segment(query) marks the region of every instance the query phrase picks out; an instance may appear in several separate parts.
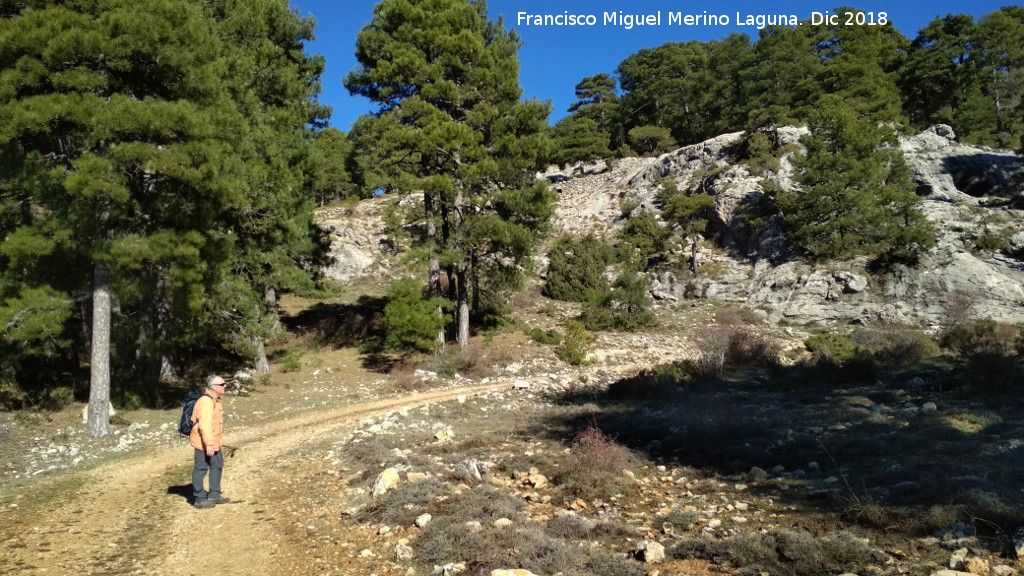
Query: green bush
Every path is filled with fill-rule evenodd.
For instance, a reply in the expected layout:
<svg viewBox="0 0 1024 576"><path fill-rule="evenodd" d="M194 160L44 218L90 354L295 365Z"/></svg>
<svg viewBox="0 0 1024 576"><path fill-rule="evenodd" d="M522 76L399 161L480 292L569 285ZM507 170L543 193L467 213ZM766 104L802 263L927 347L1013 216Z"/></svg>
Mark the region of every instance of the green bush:
<svg viewBox="0 0 1024 576"><path fill-rule="evenodd" d="M661 223L655 215L650 212L644 211L628 220L619 237L621 241L629 244L635 248L637 254L644 262L662 253L665 249L666 243L671 233L669 229Z"/></svg>
<svg viewBox="0 0 1024 576"><path fill-rule="evenodd" d="M813 336L807 339L804 344L813 355L816 364L842 366L852 361L865 351L862 347L858 346L848 337L833 333L827 333Z"/></svg>
<svg viewBox="0 0 1024 576"><path fill-rule="evenodd" d="M1017 363L1016 356L1021 354L1024 341L1021 328L1012 324L1002 323L989 319L985 319L957 326L948 331L941 344L966 360L974 374L989 382L994 378L1004 378L1012 373Z"/></svg>
<svg viewBox="0 0 1024 576"><path fill-rule="evenodd" d="M571 321L567 323L565 337L561 344L555 348L555 352L557 356L571 365L577 366L581 365L585 362L591 338L587 333L583 324L577 321Z"/></svg>
<svg viewBox="0 0 1024 576"><path fill-rule="evenodd" d="M615 329L631 331L657 324L657 320L651 309L652 301L649 295L649 278L630 269L620 275L610 291L594 294L584 306L580 319L586 328L593 331L600 330Z"/></svg>
<svg viewBox="0 0 1024 576"><path fill-rule="evenodd" d="M527 335L535 342L546 345L558 345L562 343L562 334L556 330L553 329L545 330L538 328L534 328L528 331Z"/></svg>
<svg viewBox="0 0 1024 576"><path fill-rule="evenodd" d="M591 234L581 238L566 235L556 240L549 251L549 262L547 276L542 292L544 296L558 300L580 302L585 301L593 292L602 292L608 290L608 282L604 276L605 268L612 258L611 249Z"/></svg>
<svg viewBox="0 0 1024 576"><path fill-rule="evenodd" d="M412 278L406 277L393 282L387 293L388 304L384 308L384 322L386 329L383 348L394 351L407 351L432 352L438 347L437 335L451 320L450 315L445 312L452 310L452 303L448 300L437 296L431 297L424 294L422 283Z"/></svg>
<svg viewBox="0 0 1024 576"><path fill-rule="evenodd" d="M978 250L993 252L1005 251L1009 250L1010 244L1008 239L1005 234L987 231L976 239L976 246Z"/></svg>
<svg viewBox="0 0 1024 576"><path fill-rule="evenodd" d="M877 360L903 366L916 364L925 359L936 356L940 353L939 347L926 333L896 324L863 327L855 330L851 335L851 340L857 345L868 349Z"/></svg>
<svg viewBox="0 0 1024 576"><path fill-rule="evenodd" d="M4 379L0 379L0 411L14 411L23 408L28 400L28 394L18 386L15 382Z"/></svg>
<svg viewBox="0 0 1024 576"><path fill-rule="evenodd" d="M301 368L301 359L300 354L296 351L292 350L285 355L281 362L281 372L298 372Z"/></svg>

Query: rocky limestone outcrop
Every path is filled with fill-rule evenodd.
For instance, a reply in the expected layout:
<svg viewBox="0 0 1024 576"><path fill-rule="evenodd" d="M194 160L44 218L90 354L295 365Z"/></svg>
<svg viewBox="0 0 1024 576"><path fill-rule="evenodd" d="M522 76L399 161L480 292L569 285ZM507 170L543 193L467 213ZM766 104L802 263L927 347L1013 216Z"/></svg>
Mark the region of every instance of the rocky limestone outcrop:
<svg viewBox="0 0 1024 576"><path fill-rule="evenodd" d="M656 194L663 179L674 178L683 189L700 177L717 200L707 230L717 246L701 246L698 260L705 266L695 277L671 268L652 272L652 296L662 300L703 298L740 303L766 310L772 321L787 320L800 323L866 322L878 319L931 324L941 323L950 294L967 294L976 301L975 316L1024 323L1024 210L1024 166L1013 152L959 144L950 127L939 125L899 142L922 200L921 209L937 228L937 246L928 252L917 267L899 266L881 275L869 272L864 258L813 267L796 257L787 245L782 219L772 200L763 192L761 179L751 175L736 153L743 134L727 134L653 158L630 158L550 169L537 176L550 182L557 195L553 234L593 234L610 239L630 216L646 210L660 215ZM330 227L337 263L326 272L343 283L361 275L389 273L389 250L379 218L381 200L366 201L342 214L321 212L320 221ZM797 190L791 156L783 156L779 172L767 176L776 188ZM978 250L977 239L987 233L1008 239L1009 248L999 252ZM781 144L796 150L807 129L786 127L779 130Z"/></svg>

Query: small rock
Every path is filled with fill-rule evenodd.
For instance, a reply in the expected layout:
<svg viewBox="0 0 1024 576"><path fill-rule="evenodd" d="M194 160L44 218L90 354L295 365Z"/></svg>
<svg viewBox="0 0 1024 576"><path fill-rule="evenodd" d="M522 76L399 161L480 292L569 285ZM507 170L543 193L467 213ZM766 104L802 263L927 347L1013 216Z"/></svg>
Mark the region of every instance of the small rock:
<svg viewBox="0 0 1024 576"><path fill-rule="evenodd" d="M923 414L933 413L937 411L937 405L933 402L927 402L922 405L920 409Z"/></svg>
<svg viewBox="0 0 1024 576"><path fill-rule="evenodd" d="M543 488L548 485L548 479L543 475L533 471L531 473L527 478L527 483L534 488L537 489Z"/></svg>
<svg viewBox="0 0 1024 576"><path fill-rule="evenodd" d="M990 569L988 561L980 558L969 558L966 562L964 568L968 572L980 576L988 576L990 573Z"/></svg>
<svg viewBox="0 0 1024 576"><path fill-rule="evenodd" d="M496 569L491 572L491 576L537 576L537 575L527 570L523 569Z"/></svg>
<svg viewBox="0 0 1024 576"><path fill-rule="evenodd" d="M665 550L664 546L657 542L651 541L641 541L636 547L634 551L634 556L640 561L647 563L657 563L665 560Z"/></svg>
<svg viewBox="0 0 1024 576"><path fill-rule="evenodd" d="M423 528L432 521L432 517L429 513L424 513L416 518L414 522L415 526L419 528Z"/></svg>
<svg viewBox="0 0 1024 576"><path fill-rule="evenodd" d="M374 484L372 491L372 496L378 497L397 487L400 481L398 471L394 468L387 468L379 474Z"/></svg>
<svg viewBox="0 0 1024 576"><path fill-rule="evenodd" d="M412 548L406 545L398 544L395 548L395 556L397 561L402 562L411 561L414 556L414 552Z"/></svg>
<svg viewBox="0 0 1024 576"><path fill-rule="evenodd" d="M967 548L962 548L954 551L951 555L949 562L949 568L956 570L960 570L965 566L969 551Z"/></svg>
<svg viewBox="0 0 1024 576"><path fill-rule="evenodd" d="M768 477L768 473L761 468L755 466L751 468L747 475L748 481L757 482L766 480Z"/></svg>
<svg viewBox="0 0 1024 576"><path fill-rule="evenodd" d="M497 529L505 529L512 526L513 522L507 518L500 518L495 520L493 526Z"/></svg>
<svg viewBox="0 0 1024 576"><path fill-rule="evenodd" d="M430 475L426 473L416 472L408 472L407 475L407 481L410 483L414 483L422 481L430 478Z"/></svg>

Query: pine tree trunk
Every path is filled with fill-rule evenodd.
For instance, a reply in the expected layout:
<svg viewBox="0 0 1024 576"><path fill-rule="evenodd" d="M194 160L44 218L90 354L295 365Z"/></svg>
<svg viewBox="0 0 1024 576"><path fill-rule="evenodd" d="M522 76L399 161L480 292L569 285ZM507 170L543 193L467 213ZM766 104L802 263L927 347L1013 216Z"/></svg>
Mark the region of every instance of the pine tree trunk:
<svg viewBox="0 0 1024 576"><path fill-rule="evenodd" d="M457 271L458 311L458 327L457 340L460 347L466 347L469 342L469 308L466 266L460 266Z"/></svg>
<svg viewBox="0 0 1024 576"><path fill-rule="evenodd" d="M264 300L267 312L275 318L275 323L279 320L278 310L276 292L275 288L270 284L266 284L264 288Z"/></svg>
<svg viewBox="0 0 1024 576"><path fill-rule="evenodd" d="M255 371L258 373L268 373L270 370L269 362L267 357L263 340L258 337L254 337L253 340L256 352L255 359Z"/></svg>
<svg viewBox="0 0 1024 576"><path fill-rule="evenodd" d="M691 270L693 274L697 275L697 250L698 246L696 236L691 241Z"/></svg>
<svg viewBox="0 0 1024 576"><path fill-rule="evenodd" d="M428 193L424 193L424 203L426 227L426 236L436 244L437 238L437 228L435 220L435 209L433 199ZM428 267L427 290L430 295L441 295L440 266L438 259L435 257L430 259ZM438 346L442 346L446 343L445 331L443 327L438 333L436 337L436 342ZM439 316L443 315L443 309L439 307L437 310Z"/></svg>
<svg viewBox="0 0 1024 576"><path fill-rule="evenodd" d="M104 437L110 433L109 416L110 380L111 303L112 299L108 270L101 264L97 263L94 270L91 364L90 397L88 410L87 431L88 435L95 438Z"/></svg>
<svg viewBox="0 0 1024 576"><path fill-rule="evenodd" d="M172 361L166 356L161 356L160 380L172 382L179 379L177 372L173 365Z"/></svg>

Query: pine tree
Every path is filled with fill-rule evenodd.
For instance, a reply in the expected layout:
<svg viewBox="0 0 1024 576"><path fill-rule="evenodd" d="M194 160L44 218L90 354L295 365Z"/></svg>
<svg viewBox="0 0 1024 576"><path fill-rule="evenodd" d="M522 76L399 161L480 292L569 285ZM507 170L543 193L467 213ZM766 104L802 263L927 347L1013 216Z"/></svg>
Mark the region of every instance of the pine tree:
<svg viewBox="0 0 1024 576"><path fill-rule="evenodd" d="M811 134L803 140L807 150L806 156L798 160L799 180L804 192L781 194L778 200L786 221L791 243L813 260L820 261L866 254L877 256L881 262L913 262L922 251L934 244L934 229L916 207L920 200L915 194L909 171L898 150L890 148L895 136L891 128L861 117L838 96L830 95L821 99L819 110L812 114L809 123Z"/></svg>
<svg viewBox="0 0 1024 576"><path fill-rule="evenodd" d="M618 148L623 143L623 134L621 122L620 100L615 91L616 82L610 75L604 73L585 78L575 86L575 94L577 99L568 109L573 120L590 120L594 122L596 132L602 135L607 139L609 149Z"/></svg>
<svg viewBox="0 0 1024 576"><path fill-rule="evenodd" d="M904 111L916 127L923 128L936 123L946 123L952 125L958 135L965 138L972 129L971 125L960 122L960 111L970 96L980 89L979 62L971 55L976 52L976 26L973 16L950 14L943 18L936 18L919 31L910 48L907 59L900 71L900 86L904 101Z"/></svg>
<svg viewBox="0 0 1024 576"><path fill-rule="evenodd" d="M714 196L702 190L696 190L688 194L679 190L675 180L667 179L662 184L662 189L658 195L665 208L663 217L668 221L673 222L677 225L684 238L690 242L691 251L690 268L693 273L697 273L697 253L698 243L707 226L706 212L715 205Z"/></svg>
<svg viewBox="0 0 1024 576"><path fill-rule="evenodd" d="M980 19L976 30L977 56L982 68L981 72L985 85L984 93L990 103L988 109L994 116L995 124L988 136L978 139L983 143L1003 147L1017 145L1024 129L1024 55L1024 6L1007 6Z"/></svg>
<svg viewBox="0 0 1024 576"><path fill-rule="evenodd" d="M423 220L417 248L428 264L428 290L439 295L441 273L446 274L450 300L456 302L458 344L468 344L470 315L486 315L488 293L517 286L537 234L543 230L552 212L550 191L532 178L546 155L544 133L549 106L536 101L520 101L517 52L521 42L514 32L505 30L502 21L489 21L484 1L458 0L382 0L375 8L373 17L357 37L356 57L360 65L344 79L349 92L374 100L381 108L376 115L362 118L353 129L357 157L368 186L423 193Z"/></svg>
<svg viewBox="0 0 1024 576"><path fill-rule="evenodd" d="M100 437L108 432L107 408L112 375L122 383L157 378L166 358L187 359L213 341L228 344L240 337L252 347L268 324L264 289L296 282L295 260L309 251L311 240L302 129L317 116L318 105L308 97L317 88L318 61L307 59L301 45L312 23L301 24L283 1L194 3L183 0L113 0L100 5L92 3L35 2L8 12L0 22L0 186L2 192L0 300L13 321L1 336L8 343L18 327L47 325L31 334L52 345L59 369L74 371L85 348L92 349L89 434ZM33 359L11 346L1 347L16 379L52 378L52 373L32 371Z"/></svg>
<svg viewBox="0 0 1024 576"><path fill-rule="evenodd" d="M573 116L568 116L558 121L555 125L549 128L548 134L553 146L551 161L562 166L581 161L586 161L611 156L611 139L609 135L600 131L598 122L589 118L581 118Z"/></svg>

